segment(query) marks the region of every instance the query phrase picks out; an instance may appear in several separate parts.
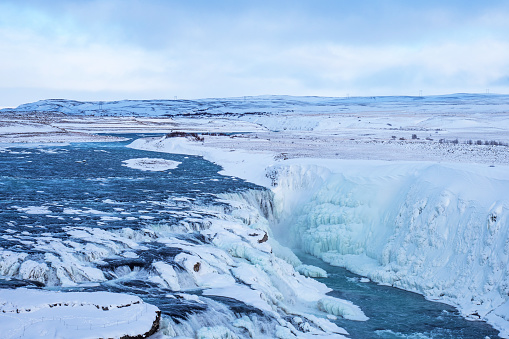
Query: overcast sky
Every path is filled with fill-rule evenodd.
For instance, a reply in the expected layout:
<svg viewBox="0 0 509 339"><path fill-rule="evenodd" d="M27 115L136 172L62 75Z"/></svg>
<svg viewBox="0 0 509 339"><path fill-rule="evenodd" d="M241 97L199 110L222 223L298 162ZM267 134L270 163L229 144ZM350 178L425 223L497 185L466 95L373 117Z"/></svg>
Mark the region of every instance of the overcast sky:
<svg viewBox="0 0 509 339"><path fill-rule="evenodd" d="M60 0L18 1L0 0L0 107L12 107L23 103L50 98L85 100L202 98L270 94L338 96L417 95L421 89L424 95L462 92L479 93L509 93L509 1L484 0L369 1L318 0L300 1L247 1L79 0Z"/></svg>

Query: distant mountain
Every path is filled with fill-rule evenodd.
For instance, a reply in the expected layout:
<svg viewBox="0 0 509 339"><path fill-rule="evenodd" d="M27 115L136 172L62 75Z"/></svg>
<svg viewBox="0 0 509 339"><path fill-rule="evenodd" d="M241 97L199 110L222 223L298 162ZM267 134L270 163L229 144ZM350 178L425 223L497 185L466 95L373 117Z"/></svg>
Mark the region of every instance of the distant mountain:
<svg viewBox="0 0 509 339"><path fill-rule="evenodd" d="M329 114L345 112L363 112L376 111L401 112L409 110L421 112L479 112L483 113L490 112L497 113L509 111L509 95L483 94L453 94L447 95L422 97L414 96L349 97L273 96L264 96L187 100L148 100L92 101L85 102L62 99L49 99L21 105L16 108L8 108L0 110L1 114L15 113L22 114L45 113L56 113L68 115L107 116L197 116L263 114L283 114L287 113L300 114Z"/></svg>

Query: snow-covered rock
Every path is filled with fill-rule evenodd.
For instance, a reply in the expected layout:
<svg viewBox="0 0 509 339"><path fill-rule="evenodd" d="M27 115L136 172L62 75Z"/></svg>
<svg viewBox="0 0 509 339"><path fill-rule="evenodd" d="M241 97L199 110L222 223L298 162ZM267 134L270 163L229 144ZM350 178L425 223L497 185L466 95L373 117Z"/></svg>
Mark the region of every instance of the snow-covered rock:
<svg viewBox="0 0 509 339"><path fill-rule="evenodd" d="M365 321L369 319L361 310L360 308L349 301L332 297L326 297L318 300L318 308L330 314L334 315L339 316L346 319L358 321Z"/></svg>
<svg viewBox="0 0 509 339"><path fill-rule="evenodd" d="M0 327L2 331L2 338L8 339L21 338L92 338L105 337L118 338L122 337L131 338L152 334L159 328L160 312L157 307L143 302L139 297L123 294L104 292L56 292L21 288L19 289L0 289Z"/></svg>

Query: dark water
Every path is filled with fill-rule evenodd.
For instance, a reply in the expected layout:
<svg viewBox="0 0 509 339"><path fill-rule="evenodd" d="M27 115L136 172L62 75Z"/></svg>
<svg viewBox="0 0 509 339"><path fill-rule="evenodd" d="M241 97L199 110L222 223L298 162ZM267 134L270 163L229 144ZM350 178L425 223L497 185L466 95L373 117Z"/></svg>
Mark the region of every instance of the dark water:
<svg viewBox="0 0 509 339"><path fill-rule="evenodd" d="M91 226L109 229L117 227L127 227L138 228L145 223L170 222L178 221L171 212L186 209L189 205L185 201L175 202L175 206L159 203L166 202L170 198L184 197L196 204L208 204L215 203L215 194L258 187L239 179L218 175L220 167L199 157L141 151L124 147L125 143L85 143L62 147L12 148L0 154L0 219L3 223L13 221L19 225L9 227L16 230L20 224L33 225L32 232L57 231L72 222L73 226ZM177 169L162 172L144 171L123 166L122 160L145 157L160 158L182 162ZM24 212L19 210L32 206L43 206L51 213L33 214ZM122 219L117 221L109 221L102 225L100 218L104 216ZM76 210L89 211L89 213L79 213L79 221L72 213ZM140 221L140 216L146 219Z"/></svg>
<svg viewBox="0 0 509 339"><path fill-rule="evenodd" d="M151 225L174 225L194 214L198 218L205 218L206 214L196 214L195 206L225 205L217 201L216 194L246 190L260 187L236 178L219 175L220 167L200 157L135 150L124 147L133 140L124 142L106 143L79 143L66 146L12 147L0 151L0 247L10 251L28 253L33 261L43 261L44 253L32 243L42 235L64 241L71 238L67 232L69 227L98 228L110 231L127 227L137 231ZM117 279L109 273L122 266L134 271L144 269L149 270L152 262L161 260L170 263L181 250L158 242L142 243L147 250L137 251L138 258L112 257L95 266L104 271L109 280L97 286L65 288L61 289L86 291L103 290L135 294L156 305L165 313L173 316L184 317L187 312L199 311L206 306L191 301L170 299L159 296L173 293L141 277L133 276L129 279ZM123 166L123 160L146 157L166 159L181 162L178 168L161 172L143 171ZM42 287L39 282L0 277L0 288L13 288L23 286ZM205 239L197 232L186 234L175 235L191 243L206 243ZM84 240L72 238L75 243ZM124 135L133 138L137 135Z"/></svg>
<svg viewBox="0 0 509 339"><path fill-rule="evenodd" d="M352 338L445 338L449 339L469 338L473 339L484 338L498 338L498 332L485 322L479 321L469 321L463 318L455 308L446 304L428 301L422 295L387 286L383 286L372 282L363 283L359 281L361 277L342 268L329 265L314 257L300 252L298 257L305 263L321 267L328 272L328 278L318 279L334 290L328 295L348 300L359 306L370 319L365 322L358 322L341 319L335 321L337 325L343 327L350 333Z"/></svg>

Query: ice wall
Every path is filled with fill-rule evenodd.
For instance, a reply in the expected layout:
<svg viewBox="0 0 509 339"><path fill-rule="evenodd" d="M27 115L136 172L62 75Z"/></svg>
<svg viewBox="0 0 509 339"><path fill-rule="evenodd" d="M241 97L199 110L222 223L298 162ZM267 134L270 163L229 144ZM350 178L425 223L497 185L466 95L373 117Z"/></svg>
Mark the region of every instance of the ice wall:
<svg viewBox="0 0 509 339"><path fill-rule="evenodd" d="M276 206L281 217L274 229L280 236L286 234L290 243L332 264L341 266L379 282L424 294L427 298L440 300L456 305L467 317L486 319L508 336L509 317L503 309L508 309L509 289L509 169L505 167L492 167L477 165L448 165L444 164L343 161L326 168L314 165L295 165L270 169L277 186L274 190Z"/></svg>

